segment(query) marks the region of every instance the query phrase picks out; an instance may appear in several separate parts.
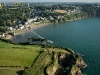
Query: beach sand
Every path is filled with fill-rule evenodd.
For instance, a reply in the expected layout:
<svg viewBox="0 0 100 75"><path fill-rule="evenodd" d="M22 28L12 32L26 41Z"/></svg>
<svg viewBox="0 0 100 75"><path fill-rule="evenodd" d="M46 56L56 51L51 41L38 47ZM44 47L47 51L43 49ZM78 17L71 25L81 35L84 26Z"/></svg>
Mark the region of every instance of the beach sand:
<svg viewBox="0 0 100 75"><path fill-rule="evenodd" d="M43 23L45 24L41 24L35 25L37 24L32 24L30 29L27 28L26 30L24 27L24 29L13 31L14 33L15 31L15 35L14 36L10 35L7 35L6 39L10 39L10 40L14 37L18 35L24 34L25 33L31 30L32 30L45 26L51 24L49 23Z"/></svg>
<svg viewBox="0 0 100 75"><path fill-rule="evenodd" d="M14 36L9 35L5 38L7 39L10 39L14 37L15 36L22 34L24 34L24 33L29 31L32 30L42 27L48 25L53 24L51 23L47 23L37 24L31 23L31 28L29 29L27 28L26 30L25 28L20 30L12 31L16 33L15 34ZM68 22L78 20L83 18L76 18L78 19L70 20L65 21Z"/></svg>

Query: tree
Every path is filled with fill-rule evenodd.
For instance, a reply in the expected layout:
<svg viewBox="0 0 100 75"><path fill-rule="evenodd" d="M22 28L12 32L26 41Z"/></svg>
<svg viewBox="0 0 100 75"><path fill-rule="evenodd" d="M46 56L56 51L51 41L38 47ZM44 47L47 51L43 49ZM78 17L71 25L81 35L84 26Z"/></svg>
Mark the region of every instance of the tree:
<svg viewBox="0 0 100 75"><path fill-rule="evenodd" d="M12 23L10 19L7 19L7 24L8 26L12 26Z"/></svg>

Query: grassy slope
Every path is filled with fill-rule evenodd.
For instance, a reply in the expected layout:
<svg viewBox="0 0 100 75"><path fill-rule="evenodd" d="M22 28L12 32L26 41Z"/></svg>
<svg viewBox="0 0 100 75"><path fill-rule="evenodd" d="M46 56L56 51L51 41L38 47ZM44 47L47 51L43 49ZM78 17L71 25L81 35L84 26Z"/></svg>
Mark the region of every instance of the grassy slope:
<svg viewBox="0 0 100 75"><path fill-rule="evenodd" d="M44 48L44 52L41 53L38 58L32 66L32 67L29 68L25 70L23 75L44 75L48 74L49 75L53 75L54 71L53 73L53 68L57 69L59 67L58 60L58 54L59 52L63 53L70 54L70 52L63 50L65 49L53 48L46 48L48 49ZM53 54L52 52L53 50ZM48 52L49 51L51 52Z"/></svg>
<svg viewBox="0 0 100 75"><path fill-rule="evenodd" d="M19 69L17 68L3 68L3 69L0 67L0 75L46 75L46 74L51 75L53 74L54 75L54 74L57 69L58 68L60 67L58 63L58 56L59 52L62 53L67 54L71 54L72 52L72 54L74 53L70 50L67 51L63 49L59 48L46 48L42 49L44 50L40 55L40 52L41 46L36 46L36 45L34 46L30 45L26 46L24 45L20 46L22 45L17 45L6 43L0 40L0 66L18 66L29 67L28 69L25 69L23 74L19 71L21 71L20 67ZM38 59L37 60L36 57L39 55ZM36 59L36 61L34 63L35 58Z"/></svg>
<svg viewBox="0 0 100 75"><path fill-rule="evenodd" d="M38 46L25 46L10 44L6 43L0 40L0 66L23 66L27 67L31 66L36 57L38 56L40 52L40 48L42 47Z"/></svg>
<svg viewBox="0 0 100 75"><path fill-rule="evenodd" d="M27 46L21 45L23 46L19 45L10 44L0 40L0 66L16 66L30 67L32 65L36 58L40 53L41 46L33 46L31 45ZM7 67L2 68L0 67L0 75L22 75L21 72L21 68L5 68Z"/></svg>
<svg viewBox="0 0 100 75"><path fill-rule="evenodd" d="M43 74L44 75L44 69L48 63L51 57L50 58L50 54L49 56L47 52L42 52L39 56L38 58L33 65L33 66L28 69L26 69L23 75L42 75Z"/></svg>
<svg viewBox="0 0 100 75"><path fill-rule="evenodd" d="M0 75L21 75L21 71L17 69L1 69L0 71Z"/></svg>

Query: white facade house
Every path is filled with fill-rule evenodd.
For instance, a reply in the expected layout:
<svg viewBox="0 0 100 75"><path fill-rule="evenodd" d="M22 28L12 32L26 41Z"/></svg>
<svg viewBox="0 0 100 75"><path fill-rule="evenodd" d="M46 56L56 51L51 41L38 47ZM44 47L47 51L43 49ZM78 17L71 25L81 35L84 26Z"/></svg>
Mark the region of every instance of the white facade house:
<svg viewBox="0 0 100 75"><path fill-rule="evenodd" d="M13 30L13 27L8 27L7 30Z"/></svg>
<svg viewBox="0 0 100 75"><path fill-rule="evenodd" d="M3 34L0 34L0 39L1 37L5 37L5 36L4 32Z"/></svg>

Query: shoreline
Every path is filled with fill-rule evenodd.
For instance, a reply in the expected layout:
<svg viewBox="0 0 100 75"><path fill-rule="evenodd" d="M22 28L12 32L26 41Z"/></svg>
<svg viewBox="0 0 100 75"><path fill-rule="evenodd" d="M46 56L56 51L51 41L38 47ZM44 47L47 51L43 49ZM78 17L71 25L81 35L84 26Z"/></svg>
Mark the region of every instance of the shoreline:
<svg viewBox="0 0 100 75"><path fill-rule="evenodd" d="M32 23L31 28L32 29L28 29L26 30L25 28L20 30L15 31L15 35L14 36L10 35L9 35L5 38L11 40L12 38L18 35L24 34L25 33L31 30L33 30L47 25L51 24L53 23L50 23L38 24L37 25ZM13 30L13 32L14 32L14 31ZM7 33L8 33L8 32L7 31Z"/></svg>
<svg viewBox="0 0 100 75"><path fill-rule="evenodd" d="M28 31L36 29L44 26L49 25L50 24L37 24L39 25L34 24L30 26L32 27L29 29L23 29L19 32L16 33L15 36L21 34L28 32Z"/></svg>
<svg viewBox="0 0 100 75"><path fill-rule="evenodd" d="M5 38L11 40L12 38L18 35L24 34L25 33L31 30L38 29L38 28L46 26L52 24L58 24L56 23L47 23L35 24L33 22L30 29L25 29L25 28L20 30L16 30L15 33L15 35L13 36L9 35ZM70 22L82 19L86 18L88 17L83 17L85 18L78 18L71 20L67 20L64 22ZM64 23L62 22L57 22L60 23ZM13 32L14 32L14 31L13 30Z"/></svg>

